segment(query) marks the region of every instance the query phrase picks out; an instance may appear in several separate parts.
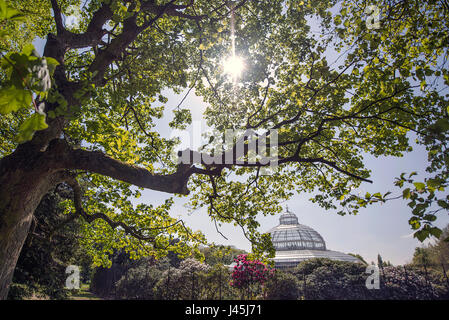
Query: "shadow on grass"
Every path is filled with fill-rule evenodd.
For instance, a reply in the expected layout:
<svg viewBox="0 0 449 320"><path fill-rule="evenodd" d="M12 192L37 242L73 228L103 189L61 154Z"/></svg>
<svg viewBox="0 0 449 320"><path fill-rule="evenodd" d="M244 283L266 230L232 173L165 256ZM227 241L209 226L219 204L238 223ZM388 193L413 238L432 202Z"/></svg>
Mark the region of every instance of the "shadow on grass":
<svg viewBox="0 0 449 320"><path fill-rule="evenodd" d="M79 290L77 290L78 292L73 293L69 298L69 300L103 300L92 293L90 292L89 291L89 285L83 284Z"/></svg>

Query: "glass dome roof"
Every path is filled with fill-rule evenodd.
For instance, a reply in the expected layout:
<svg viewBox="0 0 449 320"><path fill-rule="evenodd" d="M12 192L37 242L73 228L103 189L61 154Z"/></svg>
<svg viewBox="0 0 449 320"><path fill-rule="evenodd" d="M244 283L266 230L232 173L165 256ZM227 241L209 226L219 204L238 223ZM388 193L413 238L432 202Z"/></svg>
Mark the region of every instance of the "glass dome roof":
<svg viewBox="0 0 449 320"><path fill-rule="evenodd" d="M325 242L321 235L313 229L305 225L299 224L297 216L287 210L288 211L280 216L280 224L269 231L271 235L273 244L276 251L289 250L326 250Z"/></svg>

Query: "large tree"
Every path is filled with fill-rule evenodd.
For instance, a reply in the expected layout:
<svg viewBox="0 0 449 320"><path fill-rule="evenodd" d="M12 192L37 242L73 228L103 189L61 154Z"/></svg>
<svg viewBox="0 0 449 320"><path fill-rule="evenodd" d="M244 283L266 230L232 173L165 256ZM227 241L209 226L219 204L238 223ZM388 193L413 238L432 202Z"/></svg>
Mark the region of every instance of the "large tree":
<svg viewBox="0 0 449 320"><path fill-rule="evenodd" d="M45 192L61 182L73 188L73 207L67 219L82 218L86 222L83 232L84 245L90 249L97 264L108 265L108 253L124 247L131 256L162 255L169 250L187 255L204 237L168 215L172 199L159 207L148 205L133 206L131 200L140 195L139 187L180 195L191 195L191 207L207 206L210 217L215 223L234 222L254 244L254 251L270 248L269 235L258 235L256 215L280 212L279 202L298 192L315 192L314 200L327 209L340 207L339 213L353 212L370 202L385 201L389 197L381 193L363 198L351 193L363 182L369 182L370 169L364 167L362 154L400 156L411 149L409 144L410 132L430 139L444 149L448 124L447 103L443 96L449 83L446 62L448 42L448 7L446 1L338 1L307 0L303 1L271 0L257 1L95 0L84 2L79 12L79 24L69 26L64 18L82 1L51 1L51 5L46 1L10 1L10 5L33 17L17 22L13 14L2 14L2 24L9 33L6 40L2 39L3 67L0 102L1 123L0 196L0 298L6 297L15 265L30 225L34 211ZM191 159L178 164L171 156L178 140L163 138L155 128L167 101L165 89L171 89L176 93L195 91L209 105L204 115L213 133L201 150L185 150L182 159ZM237 143L220 152L222 135L228 129L258 132L244 141L278 140L277 166L267 174L262 170L269 165L262 158L254 161L246 146L239 155ZM27 30L31 36L47 33L43 59L19 40L20 30ZM222 60L234 54L244 58L245 71L237 80L223 73ZM188 110L176 106L171 128L183 128L192 120ZM235 151L227 163L210 163L208 156L213 146L216 161ZM376 24L376 14L364 9L373 4L381 9L380 24ZM332 54L336 50L342 51L336 61ZM23 47L20 53L6 52ZM439 179L438 188L445 188Z"/></svg>

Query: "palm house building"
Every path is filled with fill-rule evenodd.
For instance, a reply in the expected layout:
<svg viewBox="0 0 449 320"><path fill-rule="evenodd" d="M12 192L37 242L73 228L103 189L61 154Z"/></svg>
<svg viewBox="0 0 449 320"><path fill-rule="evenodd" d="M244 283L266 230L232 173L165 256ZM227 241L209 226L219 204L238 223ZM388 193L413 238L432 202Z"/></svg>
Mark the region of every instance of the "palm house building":
<svg viewBox="0 0 449 320"><path fill-rule="evenodd" d="M302 261L313 258L328 258L334 260L353 262L361 262L356 257L343 253L335 251L327 250L325 241L319 233L313 229L305 225L299 223L296 215L290 212L287 207L287 212L280 216L280 221L279 225L269 230L276 253L274 260L276 268L281 269L294 268Z"/></svg>

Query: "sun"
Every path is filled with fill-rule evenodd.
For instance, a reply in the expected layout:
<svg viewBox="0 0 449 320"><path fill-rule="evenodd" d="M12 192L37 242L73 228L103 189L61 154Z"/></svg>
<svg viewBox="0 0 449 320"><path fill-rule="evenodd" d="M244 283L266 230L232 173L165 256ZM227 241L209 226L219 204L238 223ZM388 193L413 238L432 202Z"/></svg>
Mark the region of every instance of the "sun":
<svg viewBox="0 0 449 320"><path fill-rule="evenodd" d="M224 60L223 63L223 67L224 73L229 75L234 81L240 76L242 72L245 68L244 62L242 58L235 55L232 55Z"/></svg>

